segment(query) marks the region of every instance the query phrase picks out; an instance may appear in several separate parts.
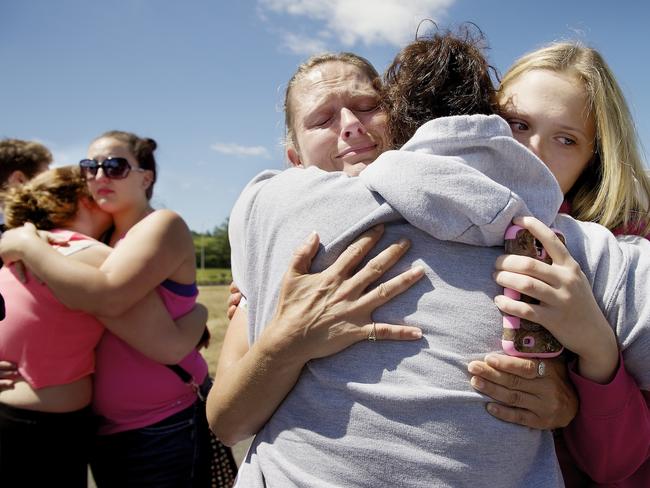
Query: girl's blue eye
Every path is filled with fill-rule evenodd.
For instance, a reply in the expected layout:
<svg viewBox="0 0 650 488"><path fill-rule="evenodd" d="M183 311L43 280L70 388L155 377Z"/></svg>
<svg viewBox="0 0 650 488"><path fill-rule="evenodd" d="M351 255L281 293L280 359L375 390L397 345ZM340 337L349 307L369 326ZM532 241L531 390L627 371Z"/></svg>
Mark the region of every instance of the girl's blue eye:
<svg viewBox="0 0 650 488"><path fill-rule="evenodd" d="M521 121L509 119L510 120L507 120L508 124L511 126L512 130L523 131L528 129L528 128L527 124Z"/></svg>
<svg viewBox="0 0 650 488"><path fill-rule="evenodd" d="M566 137L560 137L559 139L562 144L566 146L571 146L576 144L576 141L570 138Z"/></svg>

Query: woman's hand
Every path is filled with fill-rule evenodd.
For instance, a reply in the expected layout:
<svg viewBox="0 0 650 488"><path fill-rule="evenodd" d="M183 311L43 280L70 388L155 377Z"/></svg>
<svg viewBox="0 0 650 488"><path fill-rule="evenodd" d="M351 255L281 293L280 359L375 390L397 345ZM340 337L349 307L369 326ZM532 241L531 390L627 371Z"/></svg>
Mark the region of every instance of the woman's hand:
<svg viewBox="0 0 650 488"><path fill-rule="evenodd" d="M42 240L50 244L66 245L68 241L68 237L59 236L50 232L38 230L32 223L26 223L22 226L4 231L0 240L0 257L5 264L9 264L21 260L23 251L26 245L34 243L34 239Z"/></svg>
<svg viewBox="0 0 650 488"><path fill-rule="evenodd" d="M484 361L473 361L469 363L468 370L472 374L471 383L473 387L497 401L486 404L488 412L501 420L537 429L552 429L566 427L575 416L578 409L578 398L568 377L563 358L543 359L544 373L541 377L538 368L540 360L519 358L498 354L488 354Z"/></svg>
<svg viewBox="0 0 650 488"><path fill-rule="evenodd" d="M371 339L415 340L422 337L420 328L385 324L373 324L371 314L374 309L406 290L423 276L423 268L414 267L371 290L367 289L405 254L409 247L407 240L391 245L355 273L357 266L383 235L383 226L378 226L365 233L349 246L329 268L319 273L309 274L310 264L318 249L319 240L317 234L312 234L304 245L296 251L283 281L279 304L274 317L257 340L249 345L246 314L241 308L237 309L225 335L215 379L220 388L213 388L209 394L206 412L211 427L224 443L232 445L258 432L297 382L304 366L309 360L334 354L356 342Z"/></svg>
<svg viewBox="0 0 650 488"><path fill-rule="evenodd" d="M415 340L422 337L420 328L372 322L371 314L375 309L409 288L424 275L424 268L417 266L369 290L369 286L375 282L405 254L410 244L405 240L392 244L369 262L360 270L355 272L356 267L379 240L383 233L383 226L377 226L365 233L350 245L329 268L319 273L308 274L311 262L318 250L319 238L314 232L304 245L295 252L289 269L284 278L276 315L261 338L276 351L288 347L294 356L305 363L309 360L334 354L357 342L364 340Z"/></svg>
<svg viewBox="0 0 650 488"><path fill-rule="evenodd" d="M596 302L589 282L577 263L553 231L534 217L515 218L515 223L528 230L539 240L553 261L551 265L529 257L514 255L504 255L497 258L495 279L498 284L537 299L540 303L536 305L514 300L503 295L495 296L495 303L502 312L544 325L565 347L578 354L578 370L581 375L595 382L606 383L610 381L616 370L618 362L618 348L615 335Z"/></svg>
<svg viewBox="0 0 650 488"><path fill-rule="evenodd" d="M5 231L0 239L0 257L5 264L8 265L22 258L22 251L26 242L35 237L38 238L38 232L35 226L31 223L27 223L22 226Z"/></svg>
<svg viewBox="0 0 650 488"><path fill-rule="evenodd" d="M14 388L14 384L20 377L19 373L16 365L10 362L6 361L0 361L0 391Z"/></svg>
<svg viewBox="0 0 650 488"><path fill-rule="evenodd" d="M228 320L231 320L242 298L242 294L234 282L231 282L229 289L230 294L227 301L227 312L226 312Z"/></svg>

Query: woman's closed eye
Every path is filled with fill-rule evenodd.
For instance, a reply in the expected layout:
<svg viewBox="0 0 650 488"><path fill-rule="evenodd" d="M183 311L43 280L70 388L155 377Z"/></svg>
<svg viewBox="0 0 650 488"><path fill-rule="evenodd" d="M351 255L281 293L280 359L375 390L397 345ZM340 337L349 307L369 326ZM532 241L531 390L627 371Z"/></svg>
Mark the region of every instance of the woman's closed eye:
<svg viewBox="0 0 650 488"><path fill-rule="evenodd" d="M332 120L332 115L328 114L324 114L314 118L308 125L309 128L315 128L327 126Z"/></svg>
<svg viewBox="0 0 650 488"><path fill-rule="evenodd" d="M378 103L373 103L375 104L364 105L358 106L355 110L359 112L362 112L367 113L375 111L380 108Z"/></svg>

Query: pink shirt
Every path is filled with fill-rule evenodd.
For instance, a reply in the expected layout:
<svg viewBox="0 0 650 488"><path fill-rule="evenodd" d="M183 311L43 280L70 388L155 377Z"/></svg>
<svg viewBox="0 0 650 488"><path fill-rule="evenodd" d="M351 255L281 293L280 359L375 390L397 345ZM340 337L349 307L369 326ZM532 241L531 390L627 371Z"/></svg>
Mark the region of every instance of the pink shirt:
<svg viewBox="0 0 650 488"><path fill-rule="evenodd" d="M592 478L593 483L587 486L612 487L650 487L650 393L640 390L625 368L621 356L619 366L615 377L609 384L603 385L586 380L577 374L570 368L569 373L581 400L579 413L569 426L564 429L564 437L568 448L578 466ZM573 486L567 483L567 487Z"/></svg>
<svg viewBox="0 0 650 488"><path fill-rule="evenodd" d="M192 405L196 400L197 394L166 366L147 358L114 335L106 331L96 351L97 369L95 376L93 407L96 413L103 417L99 432L100 436L152 425ZM166 280L157 290L171 315L175 319L190 311L195 303L198 291L195 285L182 285ZM207 364L197 350L194 350L178 364L195 377L195 381L200 384L207 374Z"/></svg>
<svg viewBox="0 0 650 488"><path fill-rule="evenodd" d="M6 319L0 323L0 358L16 363L20 373L34 389L74 382L94 372L95 366L94 350L104 330L103 326L93 317L85 313L71 310L59 302L47 286L28 273L27 283L21 283L17 277L13 266L5 266L0 271L0 287L6 303ZM71 245L57 248L64 255L99 243L90 237L68 231L55 231L56 233L69 236Z"/></svg>

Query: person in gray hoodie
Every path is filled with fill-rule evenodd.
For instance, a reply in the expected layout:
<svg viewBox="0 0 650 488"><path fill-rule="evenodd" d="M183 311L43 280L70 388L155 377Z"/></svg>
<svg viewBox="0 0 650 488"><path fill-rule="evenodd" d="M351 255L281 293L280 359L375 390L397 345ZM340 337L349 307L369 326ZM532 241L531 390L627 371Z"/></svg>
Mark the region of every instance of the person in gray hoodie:
<svg viewBox="0 0 650 488"><path fill-rule="evenodd" d="M280 173L262 173L246 187L233 210L230 223L234 278L249 302L249 343L254 345L274 318L283 273L300 238L317 228L323 246L311 269L327 268L358 234L381 222L385 229L380 245L407 236L412 247L388 274L394 276L415 264L424 267L425 277L411 288L374 312L373 321L418 326L424 335L420 341L400 343L367 340L353 345L333 356L310 358L300 347L312 348L298 337L286 337L283 349L255 351L266 356L268 371L284 366L295 355L305 360L298 381L258 433L239 474L238 486L563 486L550 433L501 422L485 412L484 397L469 386L466 364L492 350L500 350L501 316L491 300L502 291L493 280L494 261L502 252L503 232L514 216L531 215L564 231L568 247L594 289L597 302L616 331L629 371L644 389L650 385L645 356L650 345L650 309L644 288L650 276L650 244L638 241L619 242L604 228L556 215L563 196L552 175L538 159L512 138L507 123L495 115L473 115L471 103L466 114L439 118L423 124L399 151L387 151L357 177L313 168L304 146L299 154L306 169L293 168ZM314 94L332 79L324 76L305 79ZM363 131L362 125L342 127L341 131ZM297 132L307 131L309 126L297 124ZM339 118L350 116L342 109Z"/></svg>

